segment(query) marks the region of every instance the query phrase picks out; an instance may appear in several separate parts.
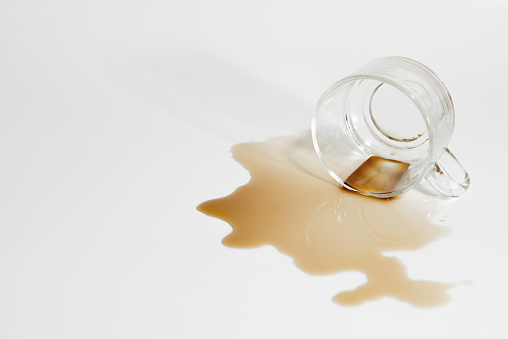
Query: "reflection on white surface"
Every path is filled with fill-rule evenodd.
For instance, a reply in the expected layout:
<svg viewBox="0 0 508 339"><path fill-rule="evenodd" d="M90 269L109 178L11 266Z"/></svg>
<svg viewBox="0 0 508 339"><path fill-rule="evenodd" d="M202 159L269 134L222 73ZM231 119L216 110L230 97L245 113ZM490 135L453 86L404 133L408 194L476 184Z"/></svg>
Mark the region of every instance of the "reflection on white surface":
<svg viewBox="0 0 508 339"><path fill-rule="evenodd" d="M449 300L448 290L453 284L410 279L405 267L397 258L384 255L386 251L417 250L447 234L447 229L434 223L442 204L421 194L407 194L391 200L375 199L348 192L320 179L323 171L312 148L308 134L274 138L261 142L246 143L235 145L232 150L234 159L244 166L251 174L251 181L227 197L205 202L197 208L204 213L224 220L231 224L234 231L223 240L225 246L247 248L271 244L281 252L292 257L299 268L311 274L328 274L349 271L357 271L366 275L368 281L354 290L340 293L333 299L340 304L352 305L389 296L416 306L427 307L442 305ZM301 164L306 164L306 171L302 170Z"/></svg>

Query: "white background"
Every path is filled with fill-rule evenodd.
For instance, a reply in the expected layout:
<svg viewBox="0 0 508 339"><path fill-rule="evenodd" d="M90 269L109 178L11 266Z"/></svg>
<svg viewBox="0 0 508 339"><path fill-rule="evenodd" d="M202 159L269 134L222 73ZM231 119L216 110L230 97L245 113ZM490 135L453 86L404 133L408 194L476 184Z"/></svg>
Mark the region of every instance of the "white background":
<svg viewBox="0 0 508 339"><path fill-rule="evenodd" d="M504 0L354 1L202 1L112 1L18 1L2 0L0 9L0 338L508 338L506 319L508 302L506 184L506 122L508 5ZM451 290L452 302L440 308L418 309L389 297L349 308L331 302L331 297L364 281L359 273L312 277L294 267L290 259L269 246L250 250L229 249L220 243L231 227L196 211L198 203L226 195L249 180L248 173L230 158L229 148L236 143L308 129L314 105L325 88L370 60L387 54L413 58L432 68L446 84L455 102L456 124L450 147L471 175L472 185L467 194L449 204L447 221L455 234L418 251L399 255L413 277L448 282L472 281Z"/></svg>

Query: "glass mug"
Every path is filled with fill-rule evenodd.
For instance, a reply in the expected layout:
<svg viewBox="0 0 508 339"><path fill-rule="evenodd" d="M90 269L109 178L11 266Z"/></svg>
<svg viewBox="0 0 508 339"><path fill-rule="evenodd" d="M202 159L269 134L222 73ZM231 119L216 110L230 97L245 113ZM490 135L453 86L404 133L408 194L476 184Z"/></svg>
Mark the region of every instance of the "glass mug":
<svg viewBox="0 0 508 339"><path fill-rule="evenodd" d="M312 136L315 149L320 159L331 176L345 188L367 195L382 198L393 197L409 190L425 178L437 192L445 196L454 197L463 194L469 186L470 179L467 173L447 147L454 129L454 107L449 92L434 72L420 63L410 59L401 57L383 57L370 62L349 76L332 85L319 99L312 121ZM374 165L376 174L383 180L387 180L385 175L393 172L397 177L396 184L389 189L378 187L364 189L365 186L350 183L349 179L354 176L364 181L372 179L372 175L358 172L362 166L375 160L381 161L380 165Z"/></svg>

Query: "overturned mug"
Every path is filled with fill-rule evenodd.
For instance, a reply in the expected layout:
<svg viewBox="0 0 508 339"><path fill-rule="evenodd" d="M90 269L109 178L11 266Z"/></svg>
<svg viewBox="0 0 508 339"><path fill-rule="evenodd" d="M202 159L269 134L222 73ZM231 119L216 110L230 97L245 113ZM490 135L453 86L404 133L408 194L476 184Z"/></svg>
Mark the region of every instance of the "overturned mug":
<svg viewBox="0 0 508 339"><path fill-rule="evenodd" d="M370 62L349 76L332 85L322 96L318 102L312 123L312 134L314 146L319 157L332 177L345 188L367 195L382 198L389 198L407 191L415 186L424 178L440 193L445 196L459 196L467 190L470 180L468 174L447 147L454 128L454 109L450 94L445 86L429 68L411 59L400 57L384 57Z"/></svg>

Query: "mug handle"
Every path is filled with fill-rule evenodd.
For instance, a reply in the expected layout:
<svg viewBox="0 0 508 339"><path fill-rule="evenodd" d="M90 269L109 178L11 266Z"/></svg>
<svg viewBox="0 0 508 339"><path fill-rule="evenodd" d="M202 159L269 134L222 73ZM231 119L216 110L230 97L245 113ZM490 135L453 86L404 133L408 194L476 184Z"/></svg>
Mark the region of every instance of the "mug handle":
<svg viewBox="0 0 508 339"><path fill-rule="evenodd" d="M448 148L445 148L443 153L434 166L431 172L426 177L427 180L433 188L443 195L449 197L457 197L466 192L470 184L470 177L464 168Z"/></svg>

